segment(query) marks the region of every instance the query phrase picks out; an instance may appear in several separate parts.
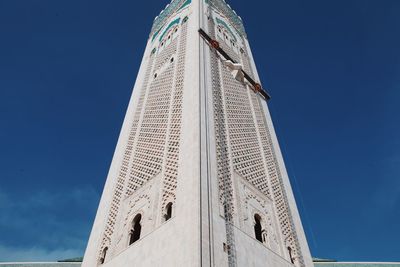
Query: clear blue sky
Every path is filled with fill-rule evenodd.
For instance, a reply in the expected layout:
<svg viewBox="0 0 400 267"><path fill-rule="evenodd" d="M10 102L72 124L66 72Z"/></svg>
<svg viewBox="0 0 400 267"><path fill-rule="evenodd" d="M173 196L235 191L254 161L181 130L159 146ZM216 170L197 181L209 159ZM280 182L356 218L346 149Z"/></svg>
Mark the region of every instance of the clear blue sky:
<svg viewBox="0 0 400 267"><path fill-rule="evenodd" d="M342 260L381 261L400 261L400 1L396 0L343 0L329 1L313 0L247 1L231 0L230 3L243 18L259 71L272 96L270 107L292 181L313 256ZM0 260L50 260L83 255L97 206L153 18L166 5L168 1L106 0L87 1L83 0L56 1L52 0L0 0Z"/></svg>

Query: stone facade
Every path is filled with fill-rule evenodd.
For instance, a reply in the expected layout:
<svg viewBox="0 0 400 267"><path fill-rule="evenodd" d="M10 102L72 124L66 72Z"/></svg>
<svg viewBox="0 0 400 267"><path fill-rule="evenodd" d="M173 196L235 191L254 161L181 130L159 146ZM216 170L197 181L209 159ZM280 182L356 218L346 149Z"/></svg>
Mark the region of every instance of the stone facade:
<svg viewBox="0 0 400 267"><path fill-rule="evenodd" d="M250 80L260 81L241 18L222 0L174 0L155 18L104 189L83 262L82 267L100 266L288 266L306 267L313 266L310 254L265 98ZM218 43L217 47L199 33L200 28ZM216 47L221 48L226 55L217 52Z"/></svg>
<svg viewBox="0 0 400 267"><path fill-rule="evenodd" d="M81 266L81 262L0 262L0 267L79 267Z"/></svg>

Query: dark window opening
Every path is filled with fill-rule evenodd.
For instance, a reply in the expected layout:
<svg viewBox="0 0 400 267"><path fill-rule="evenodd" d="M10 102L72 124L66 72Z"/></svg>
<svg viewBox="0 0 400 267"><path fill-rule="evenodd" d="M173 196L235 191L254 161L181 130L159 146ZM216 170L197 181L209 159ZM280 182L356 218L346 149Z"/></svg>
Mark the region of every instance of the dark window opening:
<svg viewBox="0 0 400 267"><path fill-rule="evenodd" d="M154 78L157 78L157 73L155 73L154 76Z"/></svg>
<svg viewBox="0 0 400 267"><path fill-rule="evenodd" d="M292 253L292 248L291 247L287 247L289 254L290 259L292 264L294 264L294 259Z"/></svg>
<svg viewBox="0 0 400 267"><path fill-rule="evenodd" d="M254 229L255 233L255 237L258 241L263 242L262 239L262 234L261 217L257 214L256 213L254 217L255 221Z"/></svg>
<svg viewBox="0 0 400 267"><path fill-rule="evenodd" d="M99 262L100 264L104 264L106 256L108 249L108 247L105 247L102 252Z"/></svg>
<svg viewBox="0 0 400 267"><path fill-rule="evenodd" d="M133 227L130 232L130 236L129 245L133 244L135 242L140 239L141 229L141 223L140 225L141 218L141 214L139 214L134 218L133 223Z"/></svg>
<svg viewBox="0 0 400 267"><path fill-rule="evenodd" d="M164 216L165 221L168 221L172 216L172 203L168 203L166 207L166 214Z"/></svg>
<svg viewBox="0 0 400 267"><path fill-rule="evenodd" d="M230 246L225 243L223 243L223 248L224 252L228 253L229 255L231 253Z"/></svg>
<svg viewBox="0 0 400 267"><path fill-rule="evenodd" d="M172 64L174 62L174 58L172 57L170 61Z"/></svg>

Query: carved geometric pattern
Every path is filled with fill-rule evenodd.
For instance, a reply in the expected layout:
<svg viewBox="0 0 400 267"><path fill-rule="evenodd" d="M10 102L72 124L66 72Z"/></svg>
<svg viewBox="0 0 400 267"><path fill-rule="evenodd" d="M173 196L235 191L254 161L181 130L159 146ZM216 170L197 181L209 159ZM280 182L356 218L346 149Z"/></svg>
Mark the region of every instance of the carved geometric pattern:
<svg viewBox="0 0 400 267"><path fill-rule="evenodd" d="M233 218L235 210L234 208L232 174L230 168L230 159L228 149L228 145L224 103L223 100L222 88L220 78L220 73L221 63L217 56L216 52L212 51L210 52L211 57L210 61L211 65L212 85L213 103L215 134L215 138L217 158L217 170L219 189L220 201L223 205L225 220L227 244L230 248L228 255L228 263L230 267L236 266L236 253L233 223ZM214 25L213 21L209 19L209 26L211 37L215 39Z"/></svg>
<svg viewBox="0 0 400 267"><path fill-rule="evenodd" d="M174 62L167 67L165 71L159 74L150 85L144 112L142 124L140 126L140 130L137 142L128 184L127 189L127 195L130 195L145 183L162 171L164 154L169 117L169 111L171 103L171 97L173 81Z"/></svg>
<svg viewBox="0 0 400 267"><path fill-rule="evenodd" d="M255 122L248 94L249 92L245 85L235 79L227 68L222 68L222 72L225 101L225 106L227 117L230 144L234 169L238 173L267 196L269 196L268 182L256 129ZM249 93L254 95L252 92Z"/></svg>
<svg viewBox="0 0 400 267"><path fill-rule="evenodd" d="M282 233L284 237L286 244L285 246L290 246L294 256L298 259L300 266L304 266L304 260L301 253L300 246L295 229L292 216L289 209L289 205L282 181L281 174L277 162L270 133L266 124L262 110L260 99L254 95L253 102L263 149L264 151L273 194L274 203L276 207L278 215L278 220L280 224Z"/></svg>
<svg viewBox="0 0 400 267"><path fill-rule="evenodd" d="M251 200L255 200L259 204L262 209L260 214L257 214L262 217L262 221L264 233L263 233L268 239L264 241L269 248L280 255L282 254L279 248L279 243L277 235L276 228L273 221L271 217L272 216L272 212L267 202L259 197L259 196L251 191L246 190L244 205L247 210L247 212L251 212L251 217L256 213L250 211L250 204Z"/></svg>
<svg viewBox="0 0 400 267"><path fill-rule="evenodd" d="M148 192L149 188L145 188L148 190L144 190L136 195L134 198L130 199L129 198L124 200L122 205L125 206L124 210L126 214L120 214L124 216L123 220L119 219L117 219L120 224L123 222L123 224L118 226L118 232L115 233L113 237L113 245L110 252L107 254L114 256L118 254L126 247L126 243L128 234L131 229L134 216L140 213L143 217L147 218L151 218L150 210L151 208L151 198Z"/></svg>
<svg viewBox="0 0 400 267"><path fill-rule="evenodd" d="M114 191L110 209L108 214L107 221L103 235L102 241L99 250L98 259L100 259L102 252L105 247L109 247L111 242L111 238L114 231L116 220L119 210L122 198L123 198L125 181L127 176L129 163L130 163L133 149L134 142L142 110L147 87L154 59L154 55L150 55L148 65L146 71L142 88L140 88L140 94L138 102L130 130L128 140L124 152L122 162L117 179L117 182Z"/></svg>
<svg viewBox="0 0 400 267"><path fill-rule="evenodd" d="M154 20L150 35L154 40L154 37L158 35L160 31L164 26L176 12L182 9L186 6L191 3L191 0L173 0Z"/></svg>
<svg viewBox="0 0 400 267"><path fill-rule="evenodd" d="M251 92L249 93L245 85L235 79L227 68L223 67L221 69L224 104L223 111L218 111L222 114L226 114L229 144L231 149L231 154L234 170L264 194L270 198L272 193L275 204L278 212L278 218L285 241L292 248L293 256L298 259L300 266L304 266L304 262L290 212L286 195L273 149L270 134L267 128L259 97L255 94ZM231 58L237 62L241 62L244 69L250 76L254 77L249 56L246 54L248 49L243 41L244 48L240 56L225 41L220 35L217 38L221 47ZM224 194L220 184L221 195ZM271 180L268 181L267 171ZM264 164L264 157L266 164L267 170ZM225 201L222 196L220 201ZM228 14L222 12L225 16Z"/></svg>
<svg viewBox="0 0 400 267"><path fill-rule="evenodd" d="M214 8L218 10L223 14L226 16L229 21L234 27L241 37L246 37L246 33L241 19L236 13L225 1L226 0L205 0L205 2L209 4Z"/></svg>
<svg viewBox="0 0 400 267"><path fill-rule="evenodd" d="M125 197L132 194L145 183L161 172L164 157L165 145L171 100L175 63L168 60L176 53L177 47L177 41L173 40L168 46L158 54L151 53L147 67L137 106L126 146L122 163L113 196L101 245L99 249L99 259L104 246L110 247L121 202ZM155 77L152 72L155 61L161 67L160 63L164 64L169 63L167 67Z"/></svg>
<svg viewBox="0 0 400 267"><path fill-rule="evenodd" d="M217 40L219 41L220 46L234 61L239 62L240 62L240 58L236 52L227 44L226 45L226 40L219 36L217 36Z"/></svg>
<svg viewBox="0 0 400 267"><path fill-rule="evenodd" d="M146 193L142 193L130 201L129 200L129 205L128 212L125 217L123 227L125 228L131 223L129 220L132 216L133 212L136 212L137 208L136 207L137 204L140 200L145 199L148 206L147 207L149 210L151 202L150 196Z"/></svg>
<svg viewBox="0 0 400 267"><path fill-rule="evenodd" d="M154 69L153 73L155 73L164 65L171 59L171 55L173 55L176 53L177 49L177 42L178 38L174 38L171 42L171 44L170 44L157 55L157 60L156 60Z"/></svg>
<svg viewBox="0 0 400 267"><path fill-rule="evenodd" d="M180 36L180 40L178 56L177 60L176 81L175 81L169 126L169 131L166 156L162 194L162 214L164 214L164 209L170 200L175 201L176 197L176 193L178 170L179 151L181 130L182 112L183 90L185 66L187 32L187 23L183 23Z"/></svg>
<svg viewBox="0 0 400 267"><path fill-rule="evenodd" d="M220 72L219 68L220 62L215 52L211 52L211 62L212 84L213 98L214 116L217 156L217 166L218 170L220 199L221 203L227 202L225 206L229 206L229 211L232 215L234 212L232 176L230 169L230 161L228 152L227 133L225 117L225 111L221 89ZM215 29L211 20L209 29ZM211 36L214 36L213 30L211 30Z"/></svg>
<svg viewBox="0 0 400 267"><path fill-rule="evenodd" d="M253 71L251 67L250 61L250 57L247 55L247 51L249 51L245 42L244 43L243 41L244 45L243 51L241 55L243 67L243 70L247 73L254 79L254 76Z"/></svg>

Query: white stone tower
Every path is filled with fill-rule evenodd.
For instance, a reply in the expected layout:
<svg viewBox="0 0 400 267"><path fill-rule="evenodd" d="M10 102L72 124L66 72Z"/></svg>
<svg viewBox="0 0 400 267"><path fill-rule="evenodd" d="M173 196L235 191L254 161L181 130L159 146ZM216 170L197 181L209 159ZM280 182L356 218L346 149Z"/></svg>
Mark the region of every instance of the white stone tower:
<svg viewBox="0 0 400 267"><path fill-rule="evenodd" d="M313 264L267 105L268 96L262 88L241 18L222 0L173 0L154 21L142 62L120 135L83 261L83 267L174 266L230 266L311 267Z"/></svg>

